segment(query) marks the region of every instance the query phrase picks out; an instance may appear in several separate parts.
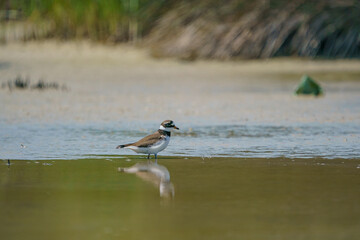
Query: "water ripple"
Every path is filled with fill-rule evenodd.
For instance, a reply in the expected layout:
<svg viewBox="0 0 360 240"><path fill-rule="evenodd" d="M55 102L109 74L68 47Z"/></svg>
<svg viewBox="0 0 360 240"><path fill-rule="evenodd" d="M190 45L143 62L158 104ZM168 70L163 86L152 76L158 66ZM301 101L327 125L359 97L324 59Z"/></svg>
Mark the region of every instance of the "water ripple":
<svg viewBox="0 0 360 240"><path fill-rule="evenodd" d="M216 157L243 157L250 158L254 157L269 158L281 157L296 158L320 157L327 158L359 158L360 154L359 142L360 138L360 128L357 124L341 123L322 124L318 123L277 125L257 124L237 125L191 126L183 126L181 131L174 133L169 147L159 155L180 156L196 156L205 158ZM114 149L118 144L132 142L154 131L152 127L139 128L124 126L119 123L93 124L79 125L59 124L55 125L33 124L0 124L0 143L0 159L64 159L83 158L90 155L96 156L113 155L130 155L135 154L130 150L120 150Z"/></svg>

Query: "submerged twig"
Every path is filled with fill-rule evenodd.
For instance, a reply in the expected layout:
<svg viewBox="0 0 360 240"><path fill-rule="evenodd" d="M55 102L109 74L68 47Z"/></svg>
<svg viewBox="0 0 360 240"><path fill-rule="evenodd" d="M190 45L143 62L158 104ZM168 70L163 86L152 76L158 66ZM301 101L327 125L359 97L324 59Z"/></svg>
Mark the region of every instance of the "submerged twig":
<svg viewBox="0 0 360 240"><path fill-rule="evenodd" d="M64 83L61 87L58 83L54 82L47 82L43 79L41 78L36 82L38 83L30 84L30 78L28 77L24 78L20 75L18 75L15 79L7 81L6 83L2 83L2 88L6 88L6 87L11 91L15 89L36 89L40 90L49 89L61 90L65 91L69 89L67 87Z"/></svg>

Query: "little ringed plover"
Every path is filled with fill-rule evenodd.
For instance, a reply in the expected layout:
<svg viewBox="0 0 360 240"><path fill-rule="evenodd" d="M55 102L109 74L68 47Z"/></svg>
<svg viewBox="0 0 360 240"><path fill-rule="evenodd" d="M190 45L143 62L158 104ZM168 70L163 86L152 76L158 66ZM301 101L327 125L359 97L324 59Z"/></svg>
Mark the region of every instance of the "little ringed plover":
<svg viewBox="0 0 360 240"><path fill-rule="evenodd" d="M157 163L157 154L168 146L170 140L171 132L172 129L176 129L179 130L179 128L175 126L174 122L171 120L166 120L161 123L161 124L157 132L154 133L143 138L136 142L127 144L120 145L116 147L118 149L123 148L130 149L137 153L141 153L148 154L148 159L150 158L150 154L154 154L156 160L155 160Z"/></svg>

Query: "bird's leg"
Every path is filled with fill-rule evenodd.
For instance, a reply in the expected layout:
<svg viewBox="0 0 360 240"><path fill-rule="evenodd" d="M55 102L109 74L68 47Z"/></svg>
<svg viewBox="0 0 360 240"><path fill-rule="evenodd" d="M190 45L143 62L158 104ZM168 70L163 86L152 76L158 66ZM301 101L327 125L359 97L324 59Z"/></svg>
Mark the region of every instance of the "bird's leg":
<svg viewBox="0 0 360 240"><path fill-rule="evenodd" d="M147 159L150 159L150 154L148 154Z"/></svg>
<svg viewBox="0 0 360 240"><path fill-rule="evenodd" d="M153 154L155 155L155 162L157 165L157 154Z"/></svg>

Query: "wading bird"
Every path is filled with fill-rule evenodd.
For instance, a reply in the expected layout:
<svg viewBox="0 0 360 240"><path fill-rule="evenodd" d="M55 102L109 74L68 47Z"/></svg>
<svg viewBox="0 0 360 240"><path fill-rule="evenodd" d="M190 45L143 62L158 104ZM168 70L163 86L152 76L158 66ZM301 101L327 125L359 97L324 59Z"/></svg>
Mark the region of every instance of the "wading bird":
<svg viewBox="0 0 360 240"><path fill-rule="evenodd" d="M156 160L155 160L157 163L157 154L168 146L170 140L171 132L172 129L176 129L179 130L179 128L175 126L174 122L171 120L166 120L161 123L161 124L157 132L154 133L145 137L134 143L131 143L117 146L116 149L125 148L130 149L136 152L137 153L141 153L148 154L148 159L150 158L150 154L154 154Z"/></svg>

